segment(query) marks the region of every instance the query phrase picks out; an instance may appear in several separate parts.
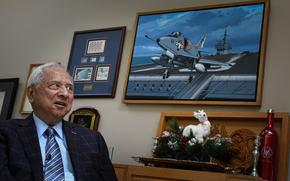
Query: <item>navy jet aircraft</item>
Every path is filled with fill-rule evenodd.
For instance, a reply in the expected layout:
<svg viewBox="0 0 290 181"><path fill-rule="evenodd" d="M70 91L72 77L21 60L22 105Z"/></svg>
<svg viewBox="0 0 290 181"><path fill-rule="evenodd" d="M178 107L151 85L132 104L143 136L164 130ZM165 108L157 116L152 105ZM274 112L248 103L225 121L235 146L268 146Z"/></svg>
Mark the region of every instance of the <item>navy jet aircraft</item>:
<svg viewBox="0 0 290 181"><path fill-rule="evenodd" d="M197 45L194 45L190 40L183 36L181 32L174 32L169 35L163 36L155 40L147 35L145 37L157 43L159 47L160 47L165 51L159 56L154 56L150 58L155 64L160 65L165 69L163 75L163 79L169 78L169 71L174 68L183 69L188 69L191 73L189 77L190 83L192 79L192 75L194 71L201 72L206 72L221 71L230 69L235 63L234 62L238 57L227 62L222 62L201 58L201 48L202 50L206 37L204 33Z"/></svg>

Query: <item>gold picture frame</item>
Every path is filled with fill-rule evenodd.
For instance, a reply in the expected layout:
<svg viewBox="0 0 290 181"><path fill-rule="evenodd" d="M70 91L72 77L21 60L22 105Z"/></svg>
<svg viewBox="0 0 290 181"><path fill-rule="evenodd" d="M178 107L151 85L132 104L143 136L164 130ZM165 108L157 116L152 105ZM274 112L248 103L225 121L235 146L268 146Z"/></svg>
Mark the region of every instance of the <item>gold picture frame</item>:
<svg viewBox="0 0 290 181"><path fill-rule="evenodd" d="M130 104L180 104L203 105L227 105L260 106L262 98L262 88L264 68L268 21L270 9L270 4L269 0L257 0L253 1L238 2L160 11L138 13L136 17L135 26L133 30L131 53L129 60L126 79L124 84L123 103Z"/></svg>
<svg viewBox="0 0 290 181"><path fill-rule="evenodd" d="M39 66L43 64L30 64L27 76L25 85L22 97L20 109L20 114L29 114L33 111L27 96L26 93L27 95L27 82L33 70Z"/></svg>
<svg viewBox="0 0 290 181"><path fill-rule="evenodd" d="M69 118L69 122L81 125L92 130L98 130L99 120L100 120L100 116L99 111L93 108L89 108L85 107L87 108L80 108L75 110L70 114Z"/></svg>

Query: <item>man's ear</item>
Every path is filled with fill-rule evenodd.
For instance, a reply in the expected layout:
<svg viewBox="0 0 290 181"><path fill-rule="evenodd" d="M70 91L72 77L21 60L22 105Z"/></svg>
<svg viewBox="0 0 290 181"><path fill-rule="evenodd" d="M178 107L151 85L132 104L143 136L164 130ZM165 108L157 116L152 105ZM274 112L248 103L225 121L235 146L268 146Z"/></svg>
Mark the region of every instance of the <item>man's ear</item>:
<svg viewBox="0 0 290 181"><path fill-rule="evenodd" d="M34 98L34 97L35 91L34 93L35 89L34 91L33 87L27 87L26 90L26 94L30 103L33 102Z"/></svg>

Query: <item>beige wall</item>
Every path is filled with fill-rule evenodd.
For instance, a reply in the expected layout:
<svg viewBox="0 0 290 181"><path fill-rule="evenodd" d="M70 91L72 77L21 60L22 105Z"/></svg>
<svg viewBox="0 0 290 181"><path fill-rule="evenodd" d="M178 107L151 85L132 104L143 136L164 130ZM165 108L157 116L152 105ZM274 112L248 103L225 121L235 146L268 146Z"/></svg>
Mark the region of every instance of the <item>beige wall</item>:
<svg viewBox="0 0 290 181"><path fill-rule="evenodd" d="M13 117L22 117L19 113L20 102L29 65L33 63L41 63L49 61L59 61L66 66L68 62L70 48L74 31L123 26L127 27L126 37L124 46L116 95L114 99L99 98L95 99L75 99L74 108L85 106L93 106L101 112L101 120L99 128L107 141L108 146L115 146L115 152L113 161L117 163L136 163L129 157L134 156L151 156L152 139L155 135L161 111L190 111L203 108L207 111L264 111L271 107L280 112L290 112L290 101L289 97L290 89L289 81L290 73L290 52L289 48L290 36L290 26L289 22L290 12L290 0L272 0L268 36L262 104L261 108L253 107L241 107L237 106L231 107L218 106L162 105L126 105L121 103L125 78L127 69L132 37L132 33L136 12L140 12L220 3L225 2L235 2L228 0L219 1L215 0L141 0L108 0L104 1L98 0L17 0L0 0L0 78L20 77L20 82Z"/></svg>

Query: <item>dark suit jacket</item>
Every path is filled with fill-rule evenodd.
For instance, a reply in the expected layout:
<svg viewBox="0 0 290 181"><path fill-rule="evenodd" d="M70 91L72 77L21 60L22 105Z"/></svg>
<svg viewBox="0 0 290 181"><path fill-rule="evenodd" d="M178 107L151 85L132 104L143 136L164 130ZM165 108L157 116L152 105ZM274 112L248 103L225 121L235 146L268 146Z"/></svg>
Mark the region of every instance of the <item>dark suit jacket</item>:
<svg viewBox="0 0 290 181"><path fill-rule="evenodd" d="M33 116L31 115L25 119L17 119L5 121L0 121L0 178L9 181L15 180L20 181L43 181L43 172L42 161L39 143L37 135L36 127L33 120ZM114 169L109 159L107 147L103 137L99 132L93 131L78 125L63 121L63 130L66 138L70 156L76 180L79 181L113 181L117 180L115 174Z"/></svg>

